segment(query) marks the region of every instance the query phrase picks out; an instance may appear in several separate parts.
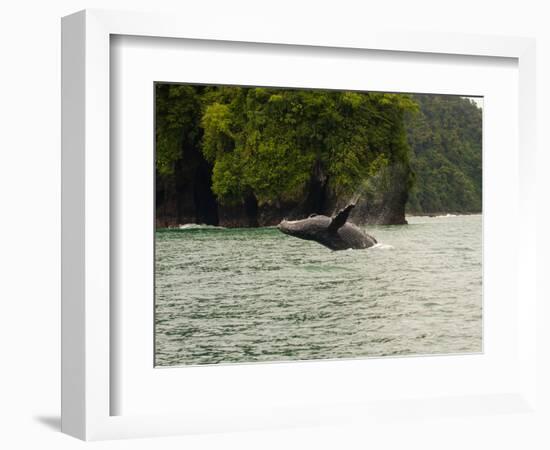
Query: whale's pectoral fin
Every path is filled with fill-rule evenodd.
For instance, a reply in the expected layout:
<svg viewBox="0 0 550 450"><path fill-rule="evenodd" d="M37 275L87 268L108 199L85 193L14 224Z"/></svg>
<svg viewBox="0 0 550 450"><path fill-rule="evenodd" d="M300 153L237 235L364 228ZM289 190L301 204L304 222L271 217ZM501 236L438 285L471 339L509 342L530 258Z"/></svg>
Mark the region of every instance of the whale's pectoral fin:
<svg viewBox="0 0 550 450"><path fill-rule="evenodd" d="M355 203L351 203L343 209L339 211L337 215L333 217L331 222L328 228L329 232L335 232L347 222L351 210L355 207Z"/></svg>

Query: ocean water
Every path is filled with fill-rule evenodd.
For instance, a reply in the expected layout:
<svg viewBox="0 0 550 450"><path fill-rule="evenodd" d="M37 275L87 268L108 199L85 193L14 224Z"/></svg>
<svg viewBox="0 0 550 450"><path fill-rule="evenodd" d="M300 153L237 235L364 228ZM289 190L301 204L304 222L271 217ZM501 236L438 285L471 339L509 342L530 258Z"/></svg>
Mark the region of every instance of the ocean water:
<svg viewBox="0 0 550 450"><path fill-rule="evenodd" d="M379 244L367 250L350 250L334 252L316 243L284 235L275 228L231 229L194 225L156 232L155 305L155 365L160 366L373 357L409 355L469 353L482 352L482 215L465 216L408 217L409 226L370 226L366 230L376 237Z"/></svg>

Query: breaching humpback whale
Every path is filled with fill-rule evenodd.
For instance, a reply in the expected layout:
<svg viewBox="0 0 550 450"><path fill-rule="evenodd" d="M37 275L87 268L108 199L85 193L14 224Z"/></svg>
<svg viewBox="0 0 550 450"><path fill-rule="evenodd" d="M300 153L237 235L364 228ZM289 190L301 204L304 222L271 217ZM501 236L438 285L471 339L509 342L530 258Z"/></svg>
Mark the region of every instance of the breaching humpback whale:
<svg viewBox="0 0 550 450"><path fill-rule="evenodd" d="M356 204L349 204L332 218L327 216L313 214L309 217L305 219L293 221L282 220L277 228L284 233L302 239L315 241L333 250L358 249L363 249L371 247L377 243L376 239L366 233L357 226L347 221L349 214Z"/></svg>

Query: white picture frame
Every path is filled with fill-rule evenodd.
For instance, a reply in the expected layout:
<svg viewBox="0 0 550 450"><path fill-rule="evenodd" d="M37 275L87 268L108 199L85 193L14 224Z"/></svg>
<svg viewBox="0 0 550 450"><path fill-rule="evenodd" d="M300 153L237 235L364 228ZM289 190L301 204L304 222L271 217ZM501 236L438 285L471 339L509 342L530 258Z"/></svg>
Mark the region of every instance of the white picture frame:
<svg viewBox="0 0 550 450"><path fill-rule="evenodd" d="M110 187L116 174L110 170L110 104L110 43L112 35L171 38L231 42L295 45L305 48L360 49L409 53L421 55L438 54L509 58L517 60L519 83L519 170L517 196L522 220L517 231L522 237L522 244L517 253L517 296L521 295L517 315L519 369L516 389L498 394L472 396L458 402L450 398L436 399L437 408L455 410L464 415L496 412L504 404L519 412L536 409L536 327L535 260L536 236L531 230L535 229L534 185L531 181L535 171L535 44L533 39L428 33L424 34L352 30L345 34L313 33L305 31L264 29L254 24L236 29L229 24L217 23L211 28L201 21L167 15L87 10L63 18L62 25L62 380L62 430L66 433L87 440L155 436L226 430L237 430L351 420L370 420L391 410L383 401L333 404L329 414L312 403L300 408L280 408L272 413L232 416L232 404L221 404L217 412L111 415L113 390L117 388L112 382L110 366L117 354L113 353L111 339L116 325L111 320L111 192ZM426 398L410 407L410 413L429 404L435 400ZM240 371L261 370L248 368L242 365ZM345 370L353 370L351 362ZM317 370L312 364L309 372Z"/></svg>

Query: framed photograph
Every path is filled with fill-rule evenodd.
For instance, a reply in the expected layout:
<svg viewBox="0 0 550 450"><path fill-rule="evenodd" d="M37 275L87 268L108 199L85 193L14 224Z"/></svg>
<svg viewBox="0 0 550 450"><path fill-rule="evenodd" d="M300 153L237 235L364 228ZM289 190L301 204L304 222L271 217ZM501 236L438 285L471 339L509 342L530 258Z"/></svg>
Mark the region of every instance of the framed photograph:
<svg viewBox="0 0 550 450"><path fill-rule="evenodd" d="M66 16L62 23L62 174L62 430L86 440L342 423L411 419L419 414L474 415L532 411L536 394L536 330L534 200L535 46L531 39L443 34L404 34L376 31L342 34L221 26L214 31L201 22L155 14L93 11Z"/></svg>

